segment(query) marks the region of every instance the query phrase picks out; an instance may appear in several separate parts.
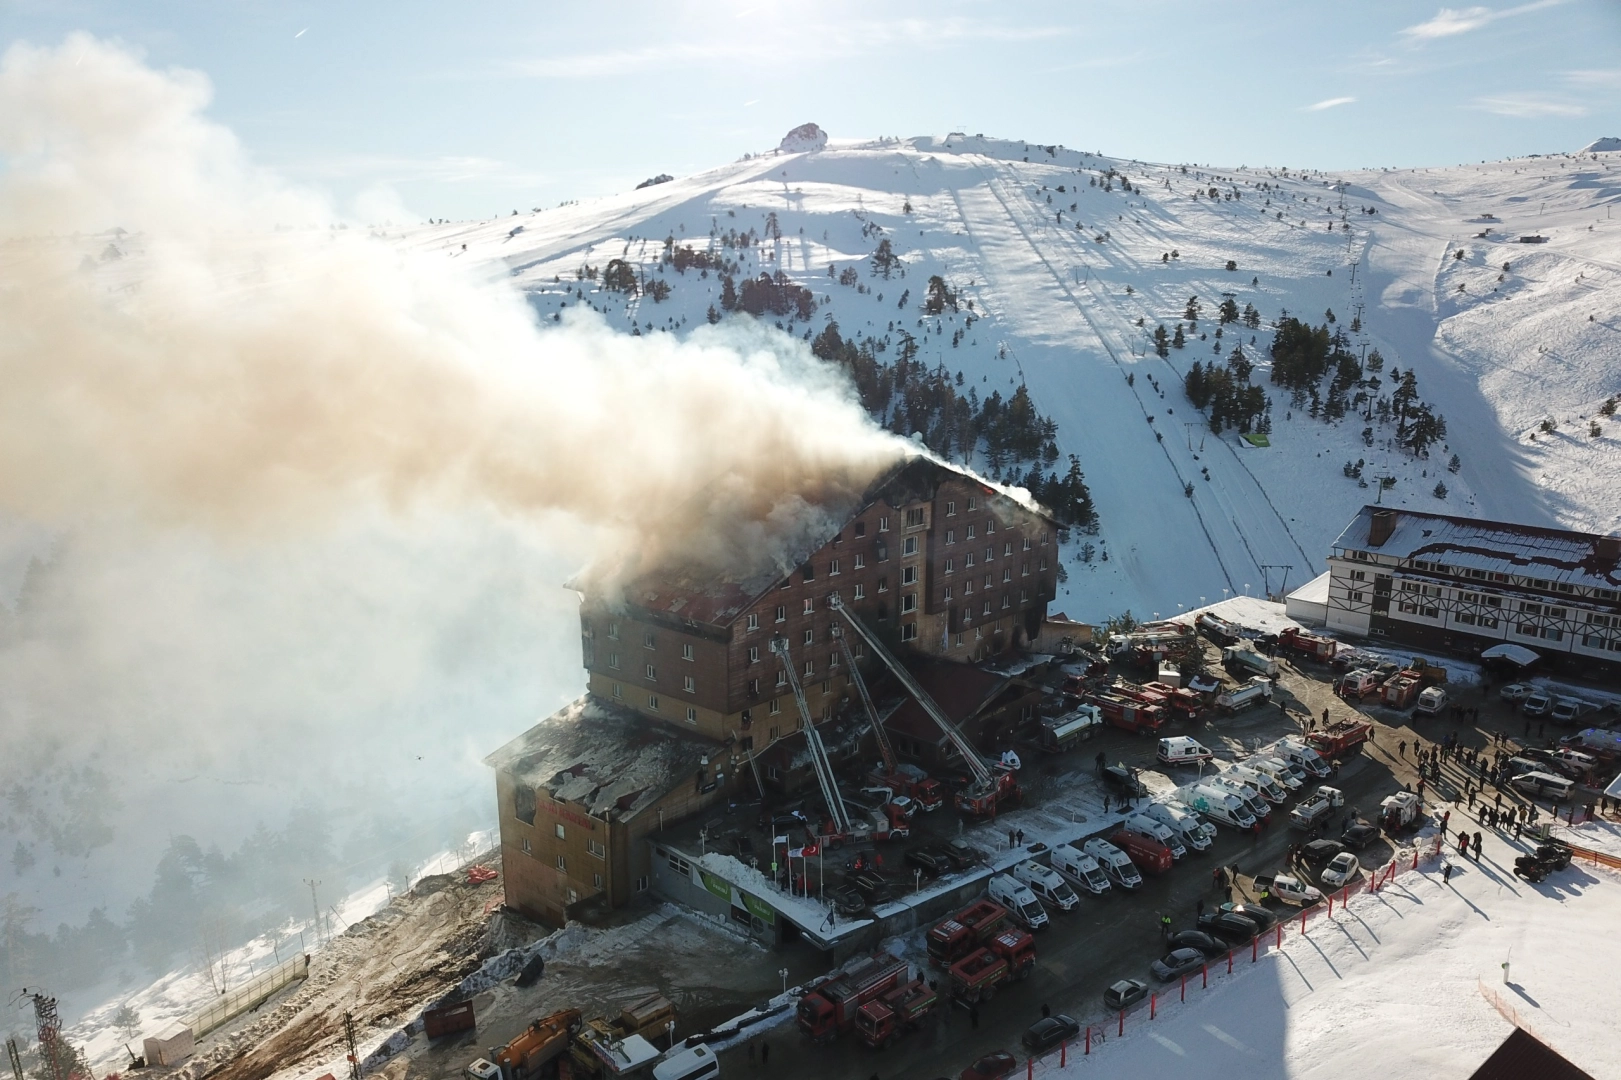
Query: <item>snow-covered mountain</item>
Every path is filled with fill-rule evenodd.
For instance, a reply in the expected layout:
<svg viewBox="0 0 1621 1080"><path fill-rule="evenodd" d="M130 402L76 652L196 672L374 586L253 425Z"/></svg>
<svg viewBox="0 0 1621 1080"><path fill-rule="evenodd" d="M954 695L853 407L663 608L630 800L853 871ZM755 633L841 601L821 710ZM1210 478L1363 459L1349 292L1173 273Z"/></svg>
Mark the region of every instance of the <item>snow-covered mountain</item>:
<svg viewBox="0 0 1621 1080"><path fill-rule="evenodd" d="M1057 460L1035 453L1041 469L1062 475L1070 454L1079 457L1100 518L1096 534L1072 533L1057 608L1094 620L1130 607L1137 615L1168 614L1229 593L1278 592L1320 573L1327 545L1364 501L1609 532L1621 526L1621 425L1600 410L1621 390L1621 223L1609 215L1621 192L1621 163L1599 154L1547 156L1444 168L1331 173L1144 163L1052 146L956 133L944 137L832 142L816 152L764 154L632 192L487 221L425 225L397 235L406 246L484 263L525 291L542 321L559 321L586 307L628 333L686 333L709 319L747 317L724 311L725 284L771 275L810 292L812 311L779 288L782 314L763 317L809 342L836 321L842 341L867 343L878 366L906 355L958 395L1007 400L1021 385L1056 427ZM1233 346L1241 347L1271 412L1244 425L1268 429L1260 447L1231 427L1217 435L1183 390L1194 362L1231 371ZM1295 392L1271 381L1273 331L1286 314L1327 330L1359 366L1330 372ZM1380 420L1407 372L1417 400L1445 421L1445 435L1418 458L1398 444L1398 419ZM987 458L983 442L975 460L986 470L1022 478L1032 462ZM879 412L886 423L911 433L899 390ZM938 315L923 310L936 275ZM1218 312L1227 299L1239 320L1222 325ZM1167 328L1166 356L1158 356L1153 332ZM880 246L897 256L885 277Z"/></svg>

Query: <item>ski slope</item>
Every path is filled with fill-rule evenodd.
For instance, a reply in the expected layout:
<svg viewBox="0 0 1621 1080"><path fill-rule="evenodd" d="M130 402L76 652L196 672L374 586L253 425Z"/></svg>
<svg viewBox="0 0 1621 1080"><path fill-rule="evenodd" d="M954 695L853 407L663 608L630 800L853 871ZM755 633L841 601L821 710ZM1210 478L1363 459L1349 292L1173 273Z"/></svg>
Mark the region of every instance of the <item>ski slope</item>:
<svg viewBox="0 0 1621 1080"><path fill-rule="evenodd" d="M1601 403L1621 385L1621 223L1608 216L1621 193L1621 153L1544 157L1438 169L1330 174L1137 163L1056 147L959 135L833 144L819 152L759 155L642 190L489 220L383 231L410 250L463 260L524 290L542 321L593 316L634 333L692 333L721 298L718 274L679 273L661 262L665 238L738 260L738 279L780 271L818 297L811 321L776 320L805 340L835 319L846 337L917 334L920 364L942 365L981 396L1027 384L1038 408L1057 422L1059 451L1080 456L1102 522L1097 535L1072 537L1057 607L1092 620L1129 608L1139 616L1169 615L1232 595L1277 594L1320 573L1328 544L1359 506L1377 496L1366 477L1390 477L1383 501L1428 510L1603 531L1621 529L1621 426L1606 418L1589 434ZM1317 324L1334 310L1356 353L1381 352L1387 368L1416 372L1420 396L1448 421L1448 439L1421 460L1390 444L1392 428L1368 424L1354 411L1335 424L1311 418L1267 378L1271 326L1285 311ZM1272 402L1270 447L1253 447L1230 430L1216 436L1183 394L1182 381L1195 360L1219 360L1241 343ZM666 300L606 291L577 272L618 257L672 287ZM919 306L928 276L938 274L974 307L970 330L964 312L924 318ZM1149 336L1156 325L1176 326L1193 295L1203 311L1185 346L1159 358ZM1217 340L1216 308L1226 296L1261 312L1260 329L1233 325ZM721 249L727 230L765 232L767 214L775 214L782 236L747 249ZM903 260L905 277L879 278L868 260L883 237ZM861 287L840 284L827 268L857 268ZM1364 483L1344 476L1345 464L1361 460ZM1081 562L1081 544L1092 543L1098 557Z"/></svg>

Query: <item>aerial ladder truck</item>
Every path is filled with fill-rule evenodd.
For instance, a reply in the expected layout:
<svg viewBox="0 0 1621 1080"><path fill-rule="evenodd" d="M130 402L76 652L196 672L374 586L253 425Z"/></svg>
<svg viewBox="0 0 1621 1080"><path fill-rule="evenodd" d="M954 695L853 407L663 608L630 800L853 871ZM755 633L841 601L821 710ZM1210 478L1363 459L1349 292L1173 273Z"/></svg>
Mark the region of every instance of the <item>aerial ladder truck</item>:
<svg viewBox="0 0 1621 1080"><path fill-rule="evenodd" d="M896 678L953 745L972 775L971 783L956 794L956 807L974 817L994 816L1002 802L1022 800L1022 793L1012 772L1003 768L993 768L909 672L859 619L844 606L837 594L829 597L829 607L838 612Z"/></svg>
<svg viewBox="0 0 1621 1080"><path fill-rule="evenodd" d="M851 822L823 743L811 715L803 689L792 663L787 638L778 636L772 639L769 646L772 653L778 656L795 698L813 767L829 812L829 826L822 837L829 846L835 846L844 840L854 838ZM868 826L861 822L860 830L864 835L868 830Z"/></svg>
<svg viewBox="0 0 1621 1080"><path fill-rule="evenodd" d="M941 785L917 765L900 762L858 667L842 628L835 624L831 629L838 643L851 681L865 710L882 757L882 771L876 770L869 776L870 780L898 794L910 797L919 809L929 813L944 804L944 794Z"/></svg>

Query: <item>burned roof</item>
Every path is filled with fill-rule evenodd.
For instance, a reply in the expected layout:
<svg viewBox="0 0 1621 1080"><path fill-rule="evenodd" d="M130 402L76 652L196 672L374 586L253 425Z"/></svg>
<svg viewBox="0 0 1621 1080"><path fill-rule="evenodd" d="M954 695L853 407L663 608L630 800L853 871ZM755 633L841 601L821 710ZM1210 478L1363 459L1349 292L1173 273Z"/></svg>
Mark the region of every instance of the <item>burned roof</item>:
<svg viewBox="0 0 1621 1080"><path fill-rule="evenodd" d="M1056 522L1021 489L1007 489L965 470L923 454L913 454L877 476L851 505L816 507L823 512L824 528L808 531L796 550L784 552L781 564L757 569L740 567L667 569L640 577L624 588L625 602L650 614L684 622L727 627L757 600L827 544L855 518L882 501L895 508L933 498L943 481L964 479L979 485L988 505L1003 510L1012 509L1042 517L1056 529Z"/></svg>
<svg viewBox="0 0 1621 1080"><path fill-rule="evenodd" d="M588 694L559 710L484 759L487 765L511 775L516 782L585 808L590 815L606 820L630 820L678 784L691 783L701 764L722 751L717 745L674 730Z"/></svg>
<svg viewBox="0 0 1621 1080"><path fill-rule="evenodd" d="M1621 539L1611 536L1501 522L1471 519L1366 505L1332 544L1336 550L1362 550L1396 558L1433 562L1448 572L1473 570L1532 579L1541 582L1610 589L1621 588ZM1376 544L1375 515L1394 515L1384 520L1391 529L1387 537Z"/></svg>
<svg viewBox="0 0 1621 1080"><path fill-rule="evenodd" d="M976 715L999 694L1010 681L1007 676L975 665L945 661L934 661L908 656L903 660L911 674L954 724L962 725ZM908 697L886 722L888 730L933 742L944 737L935 723L915 700Z"/></svg>

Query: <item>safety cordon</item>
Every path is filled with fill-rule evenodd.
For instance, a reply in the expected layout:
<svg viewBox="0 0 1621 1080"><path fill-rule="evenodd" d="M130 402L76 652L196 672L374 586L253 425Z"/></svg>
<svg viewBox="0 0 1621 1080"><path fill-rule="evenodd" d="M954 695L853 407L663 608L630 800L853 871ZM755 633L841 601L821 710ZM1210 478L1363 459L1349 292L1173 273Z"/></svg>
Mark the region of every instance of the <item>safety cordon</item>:
<svg viewBox="0 0 1621 1080"><path fill-rule="evenodd" d="M1067 1068L1070 1056L1087 1057L1110 1038L1124 1037L1129 1018L1133 1026L1158 1019L1159 1013L1186 1002L1190 988L1196 993L1220 984L1220 975L1232 975L1243 962L1241 945L1207 962L1197 971L1150 993L1146 1000L1112 1014L1105 1021L1088 1023L1072 1042L1061 1043L1059 1049L1026 1059L1026 1080ZM1258 963L1262 956L1279 950L1287 936L1308 934L1310 922L1319 916L1330 919L1336 906L1344 908L1352 896L1364 891L1376 893L1390 884L1399 874L1418 869L1422 865L1443 855L1440 834L1412 847L1398 849L1387 863L1324 897L1324 903L1301 909L1298 919L1281 919L1274 927L1250 940L1251 964Z"/></svg>

